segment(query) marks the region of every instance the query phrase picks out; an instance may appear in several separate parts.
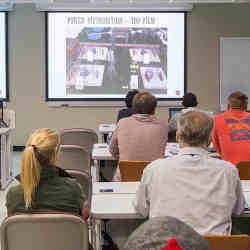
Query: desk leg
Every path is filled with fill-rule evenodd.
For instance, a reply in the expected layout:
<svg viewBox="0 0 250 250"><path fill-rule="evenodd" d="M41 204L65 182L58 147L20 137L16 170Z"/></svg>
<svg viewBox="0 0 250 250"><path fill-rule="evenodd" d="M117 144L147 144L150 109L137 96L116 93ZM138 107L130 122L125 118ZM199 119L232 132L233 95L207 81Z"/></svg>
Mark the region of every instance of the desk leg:
<svg viewBox="0 0 250 250"><path fill-rule="evenodd" d="M99 182L100 180L100 160L97 160L96 169L96 182Z"/></svg>
<svg viewBox="0 0 250 250"><path fill-rule="evenodd" d="M91 225L91 243L94 250L96 250L96 222L94 218L92 217L90 217Z"/></svg>
<svg viewBox="0 0 250 250"><path fill-rule="evenodd" d="M93 246L94 250L101 250L102 242L103 244L102 239L102 233L101 235L102 229L102 221L99 219L92 218L92 221L93 225L92 223L91 238L91 242Z"/></svg>

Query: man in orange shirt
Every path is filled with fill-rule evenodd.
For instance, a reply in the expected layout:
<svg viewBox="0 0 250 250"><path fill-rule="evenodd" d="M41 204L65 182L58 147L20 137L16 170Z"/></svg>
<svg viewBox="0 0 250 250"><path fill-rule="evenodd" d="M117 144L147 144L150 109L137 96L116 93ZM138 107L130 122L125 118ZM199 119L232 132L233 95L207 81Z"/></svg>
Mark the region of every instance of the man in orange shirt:
<svg viewBox="0 0 250 250"><path fill-rule="evenodd" d="M246 112L248 105L248 97L243 93L238 91L231 94L228 98L227 111L214 117L214 130L212 136L213 145L215 150L220 154L222 159L228 161L232 162L236 166L241 161L250 161L250 114Z"/></svg>

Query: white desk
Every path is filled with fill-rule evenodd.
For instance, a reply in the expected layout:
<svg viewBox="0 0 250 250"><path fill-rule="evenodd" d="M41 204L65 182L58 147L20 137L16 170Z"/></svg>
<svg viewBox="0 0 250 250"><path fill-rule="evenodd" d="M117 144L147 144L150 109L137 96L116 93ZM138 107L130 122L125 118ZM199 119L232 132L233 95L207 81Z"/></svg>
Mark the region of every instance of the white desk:
<svg viewBox="0 0 250 250"><path fill-rule="evenodd" d="M92 159L95 160L115 160L115 159L111 154L109 151L109 147L107 144L103 143L102 144L98 143L100 144L94 144L92 152ZM178 144L176 143L168 143L166 147L165 153L165 157L169 157L178 154L179 148Z"/></svg>
<svg viewBox="0 0 250 250"><path fill-rule="evenodd" d="M108 134L110 132L114 132L116 128L116 124L100 124L99 127L99 132L104 135L104 134Z"/></svg>
<svg viewBox="0 0 250 250"><path fill-rule="evenodd" d="M139 182L133 182L135 183L127 182L111 182L109 183L105 182L93 183L93 192L91 204L91 219L93 224L91 232L93 241L92 242L95 250L101 250L101 241L100 237L101 233L101 220L106 219L144 219L141 215L136 212L132 204ZM108 192L106 193L100 192L100 188L107 188L113 187L114 192Z"/></svg>
<svg viewBox="0 0 250 250"><path fill-rule="evenodd" d="M95 160L116 160L111 154L109 151L109 147L107 144L103 143L101 144L94 144L92 152L92 159ZM178 143L167 143L167 145L165 151L165 157L167 158L178 154L179 150L179 146ZM210 156L215 157L219 157L219 154L217 153L209 153Z"/></svg>
<svg viewBox="0 0 250 250"><path fill-rule="evenodd" d="M107 144L103 143L98 143L100 144L94 144L92 152L92 159L95 160L115 160L115 159L111 154L109 151L109 146Z"/></svg>
<svg viewBox="0 0 250 250"><path fill-rule="evenodd" d="M92 194L94 195L98 194L103 195L108 194L106 195L115 194L135 194L140 183L141 182L94 182L93 185Z"/></svg>
<svg viewBox="0 0 250 250"><path fill-rule="evenodd" d="M1 153L0 154L0 173L1 181L0 179L1 185L1 189L5 189L7 185L8 185L12 178L12 159L11 155L12 153L11 134L11 128L0 128L1 147L0 148Z"/></svg>
<svg viewBox="0 0 250 250"><path fill-rule="evenodd" d="M134 199L135 195L136 194L117 194L111 193L113 194L100 194L94 195L92 196L91 211L91 215L96 219L126 219L143 218L142 216L137 213L136 212L132 204L132 200Z"/></svg>
<svg viewBox="0 0 250 250"><path fill-rule="evenodd" d="M108 145L104 143L102 144L94 144L92 152L92 156L91 156L93 160L97 160L98 163L96 169L96 180L99 181L100 173L100 161L103 160L117 160L111 155L110 151L109 153Z"/></svg>

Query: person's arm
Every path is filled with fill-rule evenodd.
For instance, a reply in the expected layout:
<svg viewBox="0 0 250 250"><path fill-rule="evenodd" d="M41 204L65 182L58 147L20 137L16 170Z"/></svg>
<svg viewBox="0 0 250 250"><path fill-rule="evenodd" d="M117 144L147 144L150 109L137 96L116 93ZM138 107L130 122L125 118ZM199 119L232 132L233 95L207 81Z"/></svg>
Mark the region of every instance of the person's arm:
<svg viewBox="0 0 250 250"><path fill-rule="evenodd" d="M111 141L109 146L109 150L113 157L116 157L114 158L119 159L119 155L118 140L117 133L119 125L119 122L117 126L117 127L112 136Z"/></svg>
<svg viewBox="0 0 250 250"><path fill-rule="evenodd" d="M25 211L25 203L23 193L20 187L20 185L16 185L18 186L14 186L9 189L6 196L6 204L5 204L7 209L7 213L8 215L13 214L17 212L20 212Z"/></svg>
<svg viewBox="0 0 250 250"><path fill-rule="evenodd" d="M89 209L88 198L86 193L83 189L80 183L78 183L76 179L70 179L70 181L74 181L76 186L76 192L78 196L79 204L79 215L85 220L87 220L89 216Z"/></svg>
<svg viewBox="0 0 250 250"><path fill-rule="evenodd" d="M243 193L239 176L238 171L235 167L234 172L234 177L236 182L235 193L236 201L234 205L234 207L232 213L236 215L239 215L243 213L245 206L245 198Z"/></svg>
<svg viewBox="0 0 250 250"><path fill-rule="evenodd" d="M85 219L87 219L89 215L89 211L88 207L89 207L87 194L86 193L83 189L80 183L74 178L67 178L66 181L71 185L73 189L73 193L75 196L76 203L79 209L79 215L81 216Z"/></svg>
<svg viewBox="0 0 250 250"><path fill-rule="evenodd" d="M217 153L218 152L220 155L221 153L221 149L219 141L219 137L218 132L215 126L212 133L212 139L213 147Z"/></svg>
<svg viewBox="0 0 250 250"><path fill-rule="evenodd" d="M137 190L135 199L133 201L133 206L134 206L136 211L144 217L148 217L149 216L150 204L149 190L150 176L150 172L149 174L146 168L145 168L143 172L143 173L141 181Z"/></svg>
<svg viewBox="0 0 250 250"><path fill-rule="evenodd" d="M12 188L10 188L6 196L6 202L7 214L9 215L15 213L13 205L14 205L12 199L13 194L12 193Z"/></svg>

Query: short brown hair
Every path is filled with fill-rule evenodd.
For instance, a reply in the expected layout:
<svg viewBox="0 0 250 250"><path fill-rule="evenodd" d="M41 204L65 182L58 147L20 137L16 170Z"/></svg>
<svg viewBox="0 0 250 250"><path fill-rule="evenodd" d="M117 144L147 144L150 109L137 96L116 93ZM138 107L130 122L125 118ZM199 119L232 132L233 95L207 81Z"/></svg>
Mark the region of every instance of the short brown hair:
<svg viewBox="0 0 250 250"><path fill-rule="evenodd" d="M210 139L210 135L214 127L213 118L202 112L194 111L184 112L179 118L178 121L178 127L177 132L179 133L179 137L182 142L190 146L202 146L208 144L208 143Z"/></svg>
<svg viewBox="0 0 250 250"><path fill-rule="evenodd" d="M233 93L228 97L228 104L230 105L230 109L235 110L247 110L248 104L248 97L242 92L238 91Z"/></svg>
<svg viewBox="0 0 250 250"><path fill-rule="evenodd" d="M132 108L134 113L137 114L150 114L150 115L154 114L156 106L157 106L157 101L155 97L151 94L147 92L143 92L136 94L133 100L133 103Z"/></svg>

